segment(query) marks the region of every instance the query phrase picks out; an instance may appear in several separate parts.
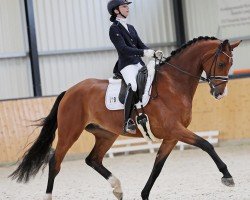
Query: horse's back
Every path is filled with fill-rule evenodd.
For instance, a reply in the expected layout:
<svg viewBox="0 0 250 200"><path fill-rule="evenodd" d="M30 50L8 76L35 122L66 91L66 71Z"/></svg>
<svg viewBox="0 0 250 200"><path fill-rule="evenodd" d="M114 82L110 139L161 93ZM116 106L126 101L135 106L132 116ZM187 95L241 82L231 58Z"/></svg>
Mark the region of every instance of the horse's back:
<svg viewBox="0 0 250 200"><path fill-rule="evenodd" d="M104 80L98 79L90 78L82 81L71 87L67 92L68 93L81 93L90 94L96 91L97 91L101 93L105 92L107 88L108 84L108 80Z"/></svg>
<svg viewBox="0 0 250 200"><path fill-rule="evenodd" d="M77 113L83 117L84 117L86 121L88 121L87 116L93 112L97 110L105 110L105 97L106 89L108 85L108 80L91 79L87 79L85 80L80 82L72 87L66 91L65 95L62 100L59 107L59 113L63 114L68 112L69 110L74 112L75 113L71 115L76 115Z"/></svg>

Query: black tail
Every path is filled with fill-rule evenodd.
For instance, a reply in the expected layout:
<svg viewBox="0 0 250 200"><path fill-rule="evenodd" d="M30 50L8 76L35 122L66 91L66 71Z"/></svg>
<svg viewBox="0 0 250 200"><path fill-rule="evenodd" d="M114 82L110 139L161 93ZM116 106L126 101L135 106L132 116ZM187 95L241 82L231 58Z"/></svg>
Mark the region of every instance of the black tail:
<svg viewBox="0 0 250 200"><path fill-rule="evenodd" d="M39 126L43 126L41 132L39 136L29 150L24 153L23 159L21 163L15 171L9 176L13 179L17 179L17 182L24 182L24 183L28 182L31 176L35 176L43 165L43 169L47 164L49 159L50 150L55 137L55 133L57 128L57 113L59 105L60 102L65 94L65 92L62 92L57 98L48 116L45 118L43 120Z"/></svg>

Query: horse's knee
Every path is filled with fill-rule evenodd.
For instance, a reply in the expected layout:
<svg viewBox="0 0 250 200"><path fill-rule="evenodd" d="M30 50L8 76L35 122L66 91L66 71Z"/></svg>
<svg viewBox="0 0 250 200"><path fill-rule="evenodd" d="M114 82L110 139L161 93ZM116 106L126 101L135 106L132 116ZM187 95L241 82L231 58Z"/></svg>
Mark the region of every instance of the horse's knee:
<svg viewBox="0 0 250 200"><path fill-rule="evenodd" d="M85 160L85 162L88 166L92 166L93 161L90 157L89 155Z"/></svg>
<svg viewBox="0 0 250 200"><path fill-rule="evenodd" d="M88 166L93 167L97 165L102 165L102 162L97 158L90 155L85 159L85 162Z"/></svg>

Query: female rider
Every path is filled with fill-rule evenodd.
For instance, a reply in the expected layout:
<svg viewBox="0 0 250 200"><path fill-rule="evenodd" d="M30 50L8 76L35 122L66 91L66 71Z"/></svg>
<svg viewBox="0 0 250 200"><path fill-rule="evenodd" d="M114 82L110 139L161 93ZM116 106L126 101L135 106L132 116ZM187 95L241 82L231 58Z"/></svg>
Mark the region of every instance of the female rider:
<svg viewBox="0 0 250 200"><path fill-rule="evenodd" d="M130 133L134 134L136 131L136 127L135 122L131 119L131 115L134 105L133 96L137 89L136 77L140 69L145 65L141 58L145 56L146 57L151 58L155 57L160 58L163 54L161 50L155 51L150 49L143 43L139 37L135 28L131 25L126 23L126 20L129 14L129 7L128 5L132 3L125 0L109 0L107 7L110 14L111 15L110 20L113 23L110 28L109 33L110 38L116 49L118 53L118 60L114 69L114 73L120 72L123 78L127 85L127 87L124 105L125 106L124 113L124 133Z"/></svg>

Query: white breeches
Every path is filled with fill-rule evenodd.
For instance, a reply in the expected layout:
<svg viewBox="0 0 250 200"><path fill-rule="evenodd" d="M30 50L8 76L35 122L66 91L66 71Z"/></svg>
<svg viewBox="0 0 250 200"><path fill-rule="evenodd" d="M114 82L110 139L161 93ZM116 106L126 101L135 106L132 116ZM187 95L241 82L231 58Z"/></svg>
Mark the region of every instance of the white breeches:
<svg viewBox="0 0 250 200"><path fill-rule="evenodd" d="M122 75L127 85L130 84L131 84L132 89L134 92L137 91L137 84L136 79L138 72L143 66L139 63L134 65L129 65L122 69L121 72ZM147 64L148 71L151 71L153 67L154 69L155 63L155 62L156 61L152 60L148 63L148 66Z"/></svg>
<svg viewBox="0 0 250 200"><path fill-rule="evenodd" d="M122 75L127 85L130 84L131 84L131 87L134 92L137 91L137 84L136 79L138 72L143 66L139 63L134 65L129 65L122 69L121 72Z"/></svg>

